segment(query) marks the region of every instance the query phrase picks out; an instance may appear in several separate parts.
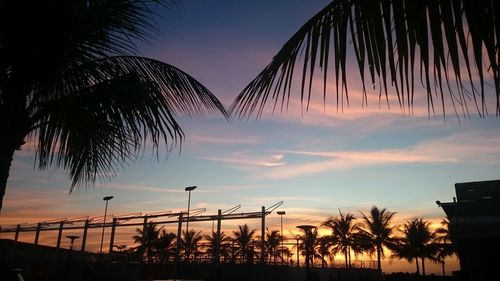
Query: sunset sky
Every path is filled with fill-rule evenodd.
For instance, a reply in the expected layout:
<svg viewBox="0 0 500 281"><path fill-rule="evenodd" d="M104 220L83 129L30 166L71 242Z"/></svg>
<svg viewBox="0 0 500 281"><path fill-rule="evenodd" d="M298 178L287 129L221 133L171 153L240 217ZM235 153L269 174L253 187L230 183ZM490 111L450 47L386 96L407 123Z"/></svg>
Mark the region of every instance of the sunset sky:
<svg viewBox="0 0 500 281"><path fill-rule="evenodd" d="M318 225L330 216L337 216L339 210L352 213L357 217L374 205L396 212L395 223L400 224L413 217L420 217L438 223L445 215L434 201L452 201L455 183L499 179L500 157L500 119L496 117L494 103L488 105L489 115L482 119L475 114L458 119L450 107L445 118L437 105L436 116L428 116L426 96L417 95L413 115L403 112L392 95L389 110L385 102L378 103L378 89L369 91L368 107L361 105L359 73L353 65L349 79L351 104L338 111L332 93L324 106L321 90L316 91L309 110L302 113L298 99L300 86L295 88L288 112L273 112L270 107L259 120L226 120L220 116L210 114L200 118L178 117L186 137L181 147L174 147L168 157L164 153L157 162L147 148L141 159L127 165L109 182L78 189L69 195L70 181L65 172L54 168L43 171L34 170L34 154L28 143L24 149L16 153L0 218L0 226L26 222L31 223L49 219L103 215L104 209L103 196L114 195L107 212L115 215L138 212L144 213L163 210L179 211L187 208L188 195L184 186L198 185L191 198L191 208L205 208L208 215L242 204L241 212L257 211L283 200L285 234L297 233L295 226L302 224ZM189 73L216 94L227 107L244 87L266 66L284 43L306 21L330 1L323 0L293 0L279 1L257 0L191 0L170 11L160 10L158 21L160 33L147 44L140 44L138 54L167 62ZM225 222L224 227L229 234L240 222L259 228L259 220ZM274 213L266 219L270 229L279 229L279 216ZM211 224L189 225L209 232ZM30 233L20 238L31 242ZM402 270L414 271L412 264ZM440 272L438 266L430 271ZM167 230L176 232L170 225ZM424 90L416 88L417 94Z"/></svg>

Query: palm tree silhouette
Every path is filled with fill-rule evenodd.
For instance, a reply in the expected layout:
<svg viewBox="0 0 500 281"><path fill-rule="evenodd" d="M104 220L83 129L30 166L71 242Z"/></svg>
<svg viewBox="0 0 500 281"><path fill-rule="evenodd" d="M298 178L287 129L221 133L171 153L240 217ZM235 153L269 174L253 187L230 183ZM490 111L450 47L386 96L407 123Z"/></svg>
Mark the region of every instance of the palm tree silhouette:
<svg viewBox="0 0 500 281"><path fill-rule="evenodd" d="M203 238L202 234L201 236L201 231L197 232L193 230L189 230L188 232L184 231L183 232L183 237L181 240L181 244L184 251L184 254L186 261L190 262L190 255L194 255L195 260L199 250L200 244Z"/></svg>
<svg viewBox="0 0 500 281"><path fill-rule="evenodd" d="M135 55L136 43L151 38L155 30L154 14L159 5L168 7L174 2L170 0L151 1L147 0L128 1L124 0L32 1L29 5L18 1L2 1L0 8L0 137L0 211L5 193L11 164L16 150L20 150L27 141L35 147L37 168L44 169L52 165L67 170L72 181L70 192L77 186L90 184L113 177L121 167L140 156L146 143L151 144L157 158L160 145L166 144L166 150L184 140L184 133L174 117L178 114L199 115L207 111L215 111L227 116L224 107L210 91L188 74L173 66L156 60ZM11 17L21 11L24 17Z"/></svg>
<svg viewBox="0 0 500 281"><path fill-rule="evenodd" d="M420 1L374 0L370 1L348 0L333 0L300 28L283 46L261 73L243 89L229 109L232 114L244 118L254 114L259 116L263 113L267 102L282 111L288 108L294 77L299 75L301 106L307 110L311 99L313 81L317 70L321 70L323 99L326 100L328 82L335 82L337 108L349 105L348 76L348 59L353 52L363 87L362 96L364 106L368 101L365 85L368 78L374 88L378 84L381 99L384 94L389 105L389 85L394 86L398 102L404 114L412 114L415 97L415 74L419 73L425 92L429 114L434 114L436 105L441 102L441 109L445 115L446 105L452 106L457 114L460 112L468 116L472 107L481 115L487 114L488 101L485 97L486 73L492 76L494 87L490 96L496 98L496 114L500 114L500 101L499 37L495 35L498 18L494 12L499 7L496 1L473 2L462 0ZM299 56L304 58L301 66Z"/></svg>
<svg viewBox="0 0 500 281"><path fill-rule="evenodd" d="M321 266L323 267L327 266L327 263L326 258L330 259L331 261L334 256L334 254L330 252L331 241L331 237L329 236L325 236L317 238L315 248L316 257L321 260Z"/></svg>
<svg viewBox="0 0 500 281"><path fill-rule="evenodd" d="M345 268L350 268L350 252L353 248L357 254L357 249L360 249L359 241L358 237L362 231L361 224L355 222L356 218L353 214L348 213L344 216L339 209L340 217L334 218L332 217L322 223L322 226L325 226L331 229L332 233L330 237L331 241L332 250L334 254L338 253L342 253L345 258Z"/></svg>
<svg viewBox="0 0 500 281"><path fill-rule="evenodd" d="M232 239L236 242L237 251L236 256L240 256L243 262L251 262L251 258L249 256L253 251L254 241L253 237L256 231L256 229L250 230L247 224L242 225L244 226L238 225L239 231L233 231L234 238Z"/></svg>
<svg viewBox="0 0 500 281"><path fill-rule="evenodd" d="M156 250L159 254L160 258L160 262L168 262L171 256L174 256L176 249L175 243L174 242L176 238L176 234L172 233L173 232L167 233L166 229L162 229L161 233L157 239L155 243L155 246Z"/></svg>
<svg viewBox="0 0 500 281"><path fill-rule="evenodd" d="M402 231L403 237L399 238L395 248L395 255L399 258L404 258L411 262L415 259L417 274L420 274L419 270L418 259L420 258L422 265L422 273L425 277L425 259L428 258L434 260L438 249L435 243L436 237L434 232L430 228L430 222L417 217L404 223Z"/></svg>
<svg viewBox="0 0 500 281"><path fill-rule="evenodd" d="M231 239L231 238L225 235L224 231L222 231L218 236L216 232L212 232L212 235L206 235L205 238L207 241L206 245L205 243L206 253L213 258L215 257L215 249L218 242L219 244L219 253L221 257L227 258L229 253L229 247Z"/></svg>
<svg viewBox="0 0 500 281"><path fill-rule="evenodd" d="M396 213L387 211L385 208L381 209L373 205L368 215L361 213L363 218L364 224L361 233L370 243L366 249L371 254L376 253L378 270L382 273L381 262L381 257L384 257L384 246L390 248L394 247L395 239L393 236L394 228L391 224L391 220Z"/></svg>
<svg viewBox="0 0 500 281"><path fill-rule="evenodd" d="M436 229L435 233L436 237L436 241L438 244L438 252L436 257L442 266L442 271L443 277L445 274L445 258L454 255L456 252L456 248L453 242L449 232L449 221L446 217L441 223L442 227Z"/></svg>
<svg viewBox="0 0 500 281"><path fill-rule="evenodd" d="M302 233L300 236L301 243L299 244L299 248L301 253L305 258L305 265L308 270L312 264L313 265L314 258L316 254L316 248L318 237L318 232L316 227L312 227L307 225L303 228L298 227Z"/></svg>
<svg viewBox="0 0 500 281"><path fill-rule="evenodd" d="M144 254L145 254L149 262L152 262L156 256L157 244L160 232L163 227L158 228L156 223L151 221L147 223L145 229L137 228L136 229L137 234L132 237L134 239L134 243L139 244L137 248L138 251L144 250ZM144 257L139 257L142 258Z"/></svg>
<svg viewBox="0 0 500 281"><path fill-rule="evenodd" d="M276 257L281 258L280 253L278 249L280 247L281 237L280 232L277 230L270 231L266 227L266 235L265 244L267 249L266 250L269 255L269 260L271 261L272 260L275 264L276 262Z"/></svg>

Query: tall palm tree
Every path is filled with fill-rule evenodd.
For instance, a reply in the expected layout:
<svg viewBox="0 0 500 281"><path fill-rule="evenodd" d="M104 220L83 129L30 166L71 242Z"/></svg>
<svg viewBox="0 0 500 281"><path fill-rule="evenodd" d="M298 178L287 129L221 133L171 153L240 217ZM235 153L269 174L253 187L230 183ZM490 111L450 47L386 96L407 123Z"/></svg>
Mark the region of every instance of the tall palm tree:
<svg viewBox="0 0 500 281"><path fill-rule="evenodd" d="M201 231L197 232L193 230L188 230L190 231L183 231L183 235L181 240L181 244L184 251L184 254L186 261L189 261L192 254L196 260L196 256L199 252L199 247L201 246L201 242L203 238Z"/></svg>
<svg viewBox="0 0 500 281"><path fill-rule="evenodd" d="M438 228L435 232L436 237L436 241L438 244L438 252L436 257L442 266L442 274L445 275L445 259L450 256L453 256L456 252L456 248L454 244L450 235L449 228L449 221L446 217L441 223L442 227Z"/></svg>
<svg viewBox="0 0 500 281"><path fill-rule="evenodd" d="M391 249L394 257L401 259L405 259L411 263L415 260L416 269L416 273L420 275L420 270L418 258L417 248L415 238L417 231L416 232L417 226L415 221L407 221L403 226L401 231L403 236L396 238L396 242Z"/></svg>
<svg viewBox="0 0 500 281"><path fill-rule="evenodd" d="M281 237L280 232L277 230L269 231L269 229L266 229L266 240L265 238L266 251L269 255L269 261L273 260L274 263L276 263L276 257L281 258L278 248L280 247Z"/></svg>
<svg viewBox="0 0 500 281"><path fill-rule="evenodd" d="M395 214L394 212L388 212L385 208L381 209L373 205L368 215L361 213L364 223L362 230L362 235L367 238L370 243L367 251L371 254L376 253L377 257L377 262L378 270L382 273L381 262L381 258L384 257L384 246L389 248L394 247L395 239L393 235L394 230L394 226L391 225L391 221Z"/></svg>
<svg viewBox="0 0 500 281"><path fill-rule="evenodd" d="M159 237L160 232L163 227L159 228L155 222L149 221L144 229L144 230L140 228L136 228L136 233L138 234L133 235L134 243L138 243L139 245L137 248L138 252L144 253L150 263L155 259L157 247L157 241ZM142 258L144 257L139 257Z"/></svg>
<svg viewBox="0 0 500 281"><path fill-rule="evenodd" d="M344 255L345 259L345 268L351 267L349 262L347 257L350 257L350 253L351 249L359 249L358 239L356 238L362 230L360 223L355 222L356 218L353 214L348 213L344 216L339 209L340 217L334 218L332 217L321 224L327 227L332 231L331 238L336 242L332 245L334 254L340 252Z"/></svg>
<svg viewBox="0 0 500 281"><path fill-rule="evenodd" d="M156 241L155 246L156 250L159 254L160 262L166 262L169 260L171 256L174 256L176 248L177 247L173 244L176 238L176 234L175 234L171 232L169 233L164 229L163 228L159 236Z"/></svg>
<svg viewBox="0 0 500 281"><path fill-rule="evenodd" d="M256 229L250 230L247 224L237 226L239 227L238 231L233 231L234 238L232 239L236 242L237 251L236 255L239 255L242 259L243 262L250 262L249 255L254 245L254 237Z"/></svg>
<svg viewBox="0 0 500 281"><path fill-rule="evenodd" d="M415 259L416 262L417 274L419 274L418 258L420 258L422 266L422 272L425 277L425 259L428 258L433 260L437 252L437 248L435 243L436 237L435 233L430 228L430 222L417 217L403 224L403 237L400 238L395 249L396 256L400 258L404 258L411 262Z"/></svg>
<svg viewBox="0 0 500 281"><path fill-rule="evenodd" d="M0 2L0 133L0 211L5 192L11 164L16 150L20 150L27 141L34 145L36 156L36 165L41 170L53 165L68 171L72 182L70 192L77 186L92 184L98 179L103 180L113 177L122 166L140 156L146 143L151 144L158 157L158 147L164 144L169 147L177 144L184 139L184 133L174 117L179 114L199 115L206 111L216 111L226 115L224 107L210 91L188 74L173 66L150 58L136 56L136 43L151 38L156 27L154 17L158 6L172 6L177 0L49 0L31 1L28 6L25 2L5 0Z"/></svg>
<svg viewBox="0 0 500 281"><path fill-rule="evenodd" d="M228 253L228 247L231 240L231 238L225 235L224 231L222 231L219 235L215 232L212 232L212 235L206 235L205 238L208 242L205 244L206 252L207 254L213 258L215 258L215 253L216 245L219 244L219 255L225 257L227 257Z"/></svg>
<svg viewBox="0 0 500 281"><path fill-rule="evenodd" d="M309 268L313 263L314 258L316 253L316 247L318 238L318 233L317 228L313 227L307 227L305 228L299 228L302 233L300 236L301 243L299 245L300 252L305 258L305 262L306 268Z"/></svg>
<svg viewBox="0 0 500 281"><path fill-rule="evenodd" d="M384 95L389 104L389 85L394 86L398 102L404 114L411 114L415 98L414 85L419 79L425 88L429 114L433 114L440 102L443 115L448 104L458 113L469 115L470 110L476 111L481 115L487 114L485 87L488 83L486 76L491 75L494 87L490 96L496 98L496 114L500 115L500 80L499 63L500 59L497 12L500 2L492 0L472 2L465 0L419 1L381 0L333 0L300 28L283 46L261 73L243 89L231 107L231 113L241 117L263 114L267 101L281 110L287 110L294 78L299 75L301 106L307 109L311 98L313 79L315 75L322 75L323 100L326 100L328 81L334 82L337 108L349 105L348 57L354 57L363 87L363 104L367 104L366 80L370 79L372 86L379 85L381 100ZM420 79L414 76L420 72ZM303 58L300 66L299 55ZM317 74L318 68L323 73Z"/></svg>
<svg viewBox="0 0 500 281"><path fill-rule="evenodd" d="M317 253L317 258L319 258L321 262L321 266L324 267L327 265L327 260L326 262L327 257L330 261L334 255L333 254L330 250L331 242L330 236L321 236L323 237L319 237L316 241L315 250L316 255Z"/></svg>

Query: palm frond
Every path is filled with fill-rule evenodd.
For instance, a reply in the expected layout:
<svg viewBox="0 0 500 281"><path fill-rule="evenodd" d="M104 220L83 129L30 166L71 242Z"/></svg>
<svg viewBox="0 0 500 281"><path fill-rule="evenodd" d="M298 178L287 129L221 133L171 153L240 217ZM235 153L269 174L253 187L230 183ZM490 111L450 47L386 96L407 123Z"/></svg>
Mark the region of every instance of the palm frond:
<svg viewBox="0 0 500 281"><path fill-rule="evenodd" d="M207 111L217 111L228 117L224 107L210 91L192 77L171 65L147 58L125 56L102 59L82 66L65 73L60 83L51 89L41 89L42 95L35 94L30 109L32 116L32 125L38 138L37 153L39 167L43 169L55 161L55 164L69 170L73 182L72 187L81 183L95 183L97 176L102 180L113 176L123 164L136 158L146 142L150 140L156 152L161 142L174 145L185 137L182 130L174 118L176 114L200 115Z"/></svg>
<svg viewBox="0 0 500 281"><path fill-rule="evenodd" d="M489 80L485 72L489 73L494 83L493 95L496 99L496 114L500 115L500 79L499 75L500 55L499 51L500 25L499 2L491 0L480 1L456 0L426 0L420 1L380 0L376 1L352 0L334 0L302 26L284 45L262 72L243 89L230 108L230 113L239 118L247 118L254 114L257 118L261 116L267 104L271 103L273 109L286 110L290 101L292 84L295 76L299 76L301 108L308 109L312 93L313 77L317 68L323 71L323 98L325 103L327 92L327 82L334 79L337 107L349 104L347 62L350 55L349 51L353 51L363 88L363 104L367 101L365 73L368 73L374 88L377 84L384 94L380 93L379 100L383 95L389 104L389 86L393 85L402 112L412 114L415 100L415 78L420 70L420 81L425 89L429 114L434 113L439 100L444 115L447 105L451 105L456 112L468 116L471 103L481 116L487 114L485 86ZM298 62L302 54L302 65Z"/></svg>

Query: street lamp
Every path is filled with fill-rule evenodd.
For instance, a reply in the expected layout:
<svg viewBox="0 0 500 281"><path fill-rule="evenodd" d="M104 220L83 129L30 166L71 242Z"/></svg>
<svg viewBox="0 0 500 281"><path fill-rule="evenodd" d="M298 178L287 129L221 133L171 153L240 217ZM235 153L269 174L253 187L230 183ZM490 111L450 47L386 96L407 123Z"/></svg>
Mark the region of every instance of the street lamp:
<svg viewBox="0 0 500 281"><path fill-rule="evenodd" d="M68 257L68 260L66 270L66 280L69 280L69 273L71 260L72 250L73 252L74 240L75 240L79 238L79 236L69 235L65 237L69 238L71 240L70 249Z"/></svg>
<svg viewBox="0 0 500 281"><path fill-rule="evenodd" d="M283 255L284 248L283 243L284 238L283 229L283 215L287 214L286 213L285 211L278 211L277 214L281 216L281 254L282 262L284 262Z"/></svg>
<svg viewBox="0 0 500 281"><path fill-rule="evenodd" d="M300 235L296 235L296 241L297 257L297 267L301 266L299 264L299 239L301 238Z"/></svg>
<svg viewBox="0 0 500 281"><path fill-rule="evenodd" d="M188 196L188 209L187 214L186 231L186 238L189 230L189 221L190 203L191 191L197 188L197 186L189 186L185 188L185 191L188 191L189 195Z"/></svg>
<svg viewBox="0 0 500 281"><path fill-rule="evenodd" d="M114 198L113 196L106 196L102 199L106 202L105 205L104 219L103 226L102 234L100 246L100 253L102 253L103 241L105 229L106 218L107 214L108 201Z"/></svg>

